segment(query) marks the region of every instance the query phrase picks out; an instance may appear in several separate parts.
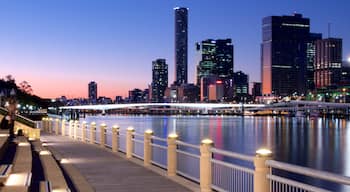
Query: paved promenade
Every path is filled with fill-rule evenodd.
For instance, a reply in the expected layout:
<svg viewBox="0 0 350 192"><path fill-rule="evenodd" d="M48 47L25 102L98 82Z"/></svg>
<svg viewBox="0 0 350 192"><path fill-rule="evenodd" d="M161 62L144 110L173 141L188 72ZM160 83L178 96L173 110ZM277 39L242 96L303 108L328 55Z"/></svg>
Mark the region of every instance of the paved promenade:
<svg viewBox="0 0 350 192"><path fill-rule="evenodd" d="M41 137L42 142L47 142L49 147L58 153L63 158L67 160L67 163L71 164L81 173L97 192L116 192L114 191L123 192L138 192L142 191L149 192L157 192L172 191L185 192L190 190L172 181L166 177L160 175L146 168L128 160L123 157L108 150L100 148L99 146L75 141L67 137L43 134Z"/></svg>

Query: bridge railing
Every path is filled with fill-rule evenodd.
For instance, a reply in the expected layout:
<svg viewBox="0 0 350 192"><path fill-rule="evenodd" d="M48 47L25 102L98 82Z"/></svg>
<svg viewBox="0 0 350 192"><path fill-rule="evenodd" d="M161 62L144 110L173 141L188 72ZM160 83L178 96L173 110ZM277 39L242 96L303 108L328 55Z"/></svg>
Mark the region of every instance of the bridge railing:
<svg viewBox="0 0 350 192"><path fill-rule="evenodd" d="M237 191L252 192L254 191L253 187L254 181L254 157L226 151L212 147L211 151L213 154L214 158L211 159L212 167L212 186L214 190L221 191ZM218 159L218 158L223 159L225 158L235 160L238 164L229 163ZM244 166L245 163L251 166Z"/></svg>
<svg viewBox="0 0 350 192"><path fill-rule="evenodd" d="M93 122L63 121L55 119L45 118L42 122L42 129L48 132L71 137L75 139L109 148L114 152L124 152L127 158L137 158L143 161L145 166L156 166L164 169L169 177L177 175L195 182L199 184L201 191L209 191L256 192L287 192L291 191L304 192L327 192L332 191L326 186L318 186L317 182L311 183L299 178L308 177L334 183L349 191L350 182L350 178L348 177L317 170L284 163L272 160L270 150L258 150L255 156L245 155L215 148L212 141L207 139L201 141L200 146L187 143L178 140L176 134L169 135L166 139L154 136L152 131L148 130L143 134L135 133L133 128L129 128L120 130L118 126L108 128L106 124L97 125ZM288 174L280 174L281 171L296 175L302 175L302 177L289 177Z"/></svg>
<svg viewBox="0 0 350 192"><path fill-rule="evenodd" d="M335 174L327 172L299 166L281 162L272 160L266 161L266 165L270 167L270 172L267 176L270 182L270 192L278 192L297 191L320 192L331 192L331 191L311 184L304 181L293 179L287 178L279 175L274 172L279 171L284 171L295 175L299 175L299 178L303 178L307 177L315 179L319 179L330 183L337 184L342 184L344 189L343 191L350 191L350 178L348 177Z"/></svg>

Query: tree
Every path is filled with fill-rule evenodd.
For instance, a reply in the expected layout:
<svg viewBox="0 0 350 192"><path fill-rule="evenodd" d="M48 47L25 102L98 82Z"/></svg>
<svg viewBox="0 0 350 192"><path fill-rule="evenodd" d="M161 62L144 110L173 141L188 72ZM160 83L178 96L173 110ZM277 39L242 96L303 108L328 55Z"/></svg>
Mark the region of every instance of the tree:
<svg viewBox="0 0 350 192"><path fill-rule="evenodd" d="M15 84L15 79L12 75L8 75L5 77L7 82Z"/></svg>
<svg viewBox="0 0 350 192"><path fill-rule="evenodd" d="M22 81L19 85L19 89L28 94L31 95L33 91L31 85L26 81Z"/></svg>

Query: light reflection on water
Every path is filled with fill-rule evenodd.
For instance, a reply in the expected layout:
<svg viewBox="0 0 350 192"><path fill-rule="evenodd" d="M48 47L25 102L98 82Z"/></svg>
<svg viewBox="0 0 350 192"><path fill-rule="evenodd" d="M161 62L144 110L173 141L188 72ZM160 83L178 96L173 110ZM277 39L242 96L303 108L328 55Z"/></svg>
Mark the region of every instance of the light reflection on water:
<svg viewBox="0 0 350 192"><path fill-rule="evenodd" d="M105 123L110 127L116 124L120 126L121 131L125 131L126 127L133 126L136 132L142 133L148 129L152 129L155 135L161 137L166 138L168 134L175 132L179 135L180 140L193 144L199 144L201 139L208 138L213 140L217 148L250 155L254 155L256 150L261 147L266 147L271 149L274 153L274 159L295 164L350 176L350 121L343 119L307 118L275 117L233 117L211 116L98 116L85 118L89 122L96 121L98 124ZM349 191L349 189L341 189L335 185L331 190L338 191ZM329 184L318 181L312 181L320 184L329 186Z"/></svg>

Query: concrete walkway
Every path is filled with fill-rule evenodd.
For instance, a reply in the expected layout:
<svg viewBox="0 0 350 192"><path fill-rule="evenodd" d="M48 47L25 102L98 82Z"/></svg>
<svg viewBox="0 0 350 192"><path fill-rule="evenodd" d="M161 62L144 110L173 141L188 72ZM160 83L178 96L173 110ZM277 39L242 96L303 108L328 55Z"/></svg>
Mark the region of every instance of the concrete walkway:
<svg viewBox="0 0 350 192"><path fill-rule="evenodd" d="M169 179L124 158L105 149L103 149L98 146L73 140L67 137L53 135L43 134L41 140L48 143L48 146L57 152L78 170L87 180L97 192L138 192L142 191L149 192L162 192L166 191L179 192L185 192L190 190L174 182Z"/></svg>

